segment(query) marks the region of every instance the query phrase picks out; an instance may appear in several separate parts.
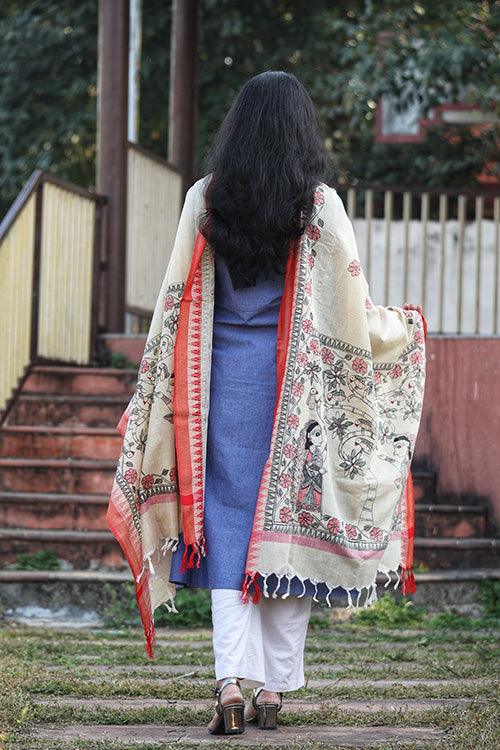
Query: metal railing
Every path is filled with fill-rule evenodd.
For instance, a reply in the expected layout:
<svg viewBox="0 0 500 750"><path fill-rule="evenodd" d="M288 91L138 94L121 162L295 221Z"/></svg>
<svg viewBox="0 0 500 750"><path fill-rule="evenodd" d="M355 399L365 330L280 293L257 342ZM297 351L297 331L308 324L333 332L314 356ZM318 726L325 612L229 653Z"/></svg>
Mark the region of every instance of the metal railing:
<svg viewBox="0 0 500 750"><path fill-rule="evenodd" d="M2 343L2 360L0 364L0 423L5 417L10 403L33 362L60 362L87 365L96 351L99 295L101 209L105 199L38 170L32 176L0 225L0 339Z"/></svg>
<svg viewBox="0 0 500 750"><path fill-rule="evenodd" d="M374 303L400 305L406 302L422 305L432 333L499 335L500 330L499 310L500 270L499 232L500 228L500 191L464 191L369 184L334 185L345 202L347 212L353 222L361 259Z"/></svg>
<svg viewBox="0 0 500 750"><path fill-rule="evenodd" d="M134 144L130 143L128 153L127 237L126 288L126 304L127 312L139 317L148 317L154 309L161 284L174 242L181 208L183 181L180 172L167 162Z"/></svg>

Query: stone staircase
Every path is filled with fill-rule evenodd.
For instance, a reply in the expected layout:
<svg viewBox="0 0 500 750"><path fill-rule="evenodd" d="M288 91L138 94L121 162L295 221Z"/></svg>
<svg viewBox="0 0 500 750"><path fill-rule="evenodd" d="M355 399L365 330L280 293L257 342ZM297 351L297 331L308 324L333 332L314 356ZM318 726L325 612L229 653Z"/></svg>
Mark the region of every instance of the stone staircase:
<svg viewBox="0 0 500 750"><path fill-rule="evenodd" d="M125 581L128 577L128 569L118 545L107 529L105 515L121 443L116 425L129 400L136 382L136 370L69 366L34 366L0 431L0 584L29 580L30 572L7 570L19 554L50 550L65 562L65 570L60 571L59 580L92 580L93 572L99 570L99 581L108 577L115 581L120 570ZM435 494L435 476L432 472L415 470L413 474L416 494L416 529L415 550L416 564L429 570L427 580L478 580L482 577L498 577L498 541L493 536L486 506L440 503ZM43 571L38 571L31 580L43 580ZM51 572L51 580L58 580L58 572ZM425 581L426 572L419 575Z"/></svg>

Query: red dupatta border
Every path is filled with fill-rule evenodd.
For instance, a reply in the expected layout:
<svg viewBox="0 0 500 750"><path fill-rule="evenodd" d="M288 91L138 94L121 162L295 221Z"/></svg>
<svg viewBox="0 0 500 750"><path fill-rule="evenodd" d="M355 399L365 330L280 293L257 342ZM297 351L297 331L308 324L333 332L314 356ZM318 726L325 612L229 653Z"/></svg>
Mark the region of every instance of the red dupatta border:
<svg viewBox="0 0 500 750"><path fill-rule="evenodd" d="M402 568L401 572L402 588L403 595L411 594L416 592L416 586L413 569L414 567L414 547L415 525L415 508L414 487L412 473L410 467L405 488L405 500L404 500L406 515L406 534L403 538L402 543ZM423 314L421 314L423 324L424 336L424 341L427 341L427 321Z"/></svg>
<svg viewBox="0 0 500 750"><path fill-rule="evenodd" d="M275 420L280 400L283 379L285 374L287 356L290 340L290 334L294 303L294 295L296 276L298 272L300 243L301 239L291 242L287 260L283 293L280 307L277 331L276 356L276 396L273 419ZM250 589L253 585L252 603L258 603L261 593L258 581L259 572L252 572L247 569L242 584L242 598L245 603L248 599ZM257 502L256 512L259 512L259 500L261 496L261 490L268 480L267 474L270 466L266 464ZM252 550L252 538L255 532L255 523L248 548Z"/></svg>
<svg viewBox="0 0 500 750"><path fill-rule="evenodd" d="M144 568L141 539L133 521L131 508L115 479L106 516L108 527L118 542L129 565L133 576L138 607L146 639L146 650L149 657L153 659L153 646L155 634L149 587L149 571ZM131 411L132 403L131 398L116 427L124 438Z"/></svg>
<svg viewBox="0 0 500 750"><path fill-rule="evenodd" d="M183 572L188 568L199 567L202 555L206 552L203 524L204 501L203 492L203 444L201 402L201 373L202 287L201 259L207 244L206 238L198 231L188 275L180 303L179 320L174 349L174 427L177 465L183 536L185 546L181 566Z"/></svg>

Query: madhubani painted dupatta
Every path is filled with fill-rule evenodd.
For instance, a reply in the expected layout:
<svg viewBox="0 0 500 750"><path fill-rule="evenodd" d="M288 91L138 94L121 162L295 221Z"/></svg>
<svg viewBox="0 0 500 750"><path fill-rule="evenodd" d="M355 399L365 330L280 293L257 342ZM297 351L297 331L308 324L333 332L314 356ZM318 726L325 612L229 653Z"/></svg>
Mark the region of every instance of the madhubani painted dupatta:
<svg viewBox="0 0 500 750"><path fill-rule="evenodd" d="M353 593L365 607L376 599L376 573L396 574L405 594L415 590L413 574L414 500L410 467L421 416L424 392L426 321L418 312L373 304L360 262L353 230L337 191L322 183L316 187L314 216L301 239L290 247L277 333L277 389L270 451L261 478L242 588L243 599L257 602L270 575L327 585L330 594L337 587L345 589L350 607ZM175 584L169 582L171 558L182 530L185 546L182 568L199 566L202 555L209 555L204 535L204 488L209 400L214 294L214 253L197 229L198 218L204 212L207 177L197 182L187 193L173 248L152 319L134 393L117 426L124 438L108 507L108 523L131 567L150 656L154 637L154 610L163 603L174 612Z"/></svg>

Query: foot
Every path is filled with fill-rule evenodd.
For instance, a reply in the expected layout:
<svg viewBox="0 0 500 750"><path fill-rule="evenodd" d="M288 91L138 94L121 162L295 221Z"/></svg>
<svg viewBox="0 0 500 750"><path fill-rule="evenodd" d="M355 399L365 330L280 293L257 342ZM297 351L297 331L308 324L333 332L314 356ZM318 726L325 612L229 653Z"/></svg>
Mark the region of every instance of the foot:
<svg viewBox="0 0 500 750"><path fill-rule="evenodd" d="M221 695L220 701L222 706L225 706L231 703L243 703L244 701L241 690L238 685L232 684L228 684L224 689ZM218 680L216 685L220 688L224 680Z"/></svg>
<svg viewBox="0 0 500 750"><path fill-rule="evenodd" d="M220 696L220 700L221 708L229 704L240 703L244 703L244 699L239 686L235 684L227 684L224 688ZM216 710L207 728L212 734L222 723L222 717ZM225 680L222 679L217 681L216 685L220 688Z"/></svg>
<svg viewBox="0 0 500 750"><path fill-rule="evenodd" d="M274 692L265 690L261 690L255 699L255 703L258 705L262 703L274 703L278 706L280 703L280 698L277 692ZM245 720L250 721L256 718L257 714L256 710L253 705L252 701L245 705Z"/></svg>

